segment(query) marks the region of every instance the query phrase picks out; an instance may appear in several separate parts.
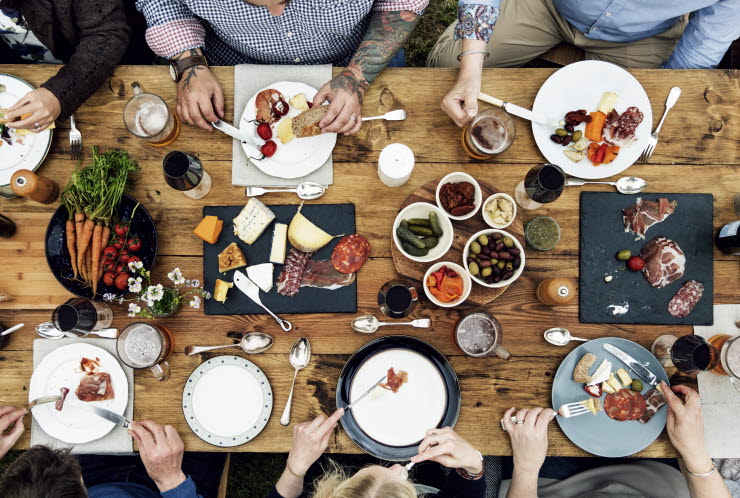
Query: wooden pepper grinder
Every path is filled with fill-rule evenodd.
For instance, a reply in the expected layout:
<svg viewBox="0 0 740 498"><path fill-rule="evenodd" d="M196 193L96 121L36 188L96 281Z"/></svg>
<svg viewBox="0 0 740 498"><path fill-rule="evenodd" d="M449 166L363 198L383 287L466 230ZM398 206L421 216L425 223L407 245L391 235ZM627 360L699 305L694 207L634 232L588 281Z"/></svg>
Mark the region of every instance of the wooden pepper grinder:
<svg viewBox="0 0 740 498"><path fill-rule="evenodd" d="M60 192L57 184L48 178L43 176L37 175L29 170L23 169L17 171L12 175L10 185L13 192L20 196L27 197L37 202L44 204L51 204L57 200Z"/></svg>

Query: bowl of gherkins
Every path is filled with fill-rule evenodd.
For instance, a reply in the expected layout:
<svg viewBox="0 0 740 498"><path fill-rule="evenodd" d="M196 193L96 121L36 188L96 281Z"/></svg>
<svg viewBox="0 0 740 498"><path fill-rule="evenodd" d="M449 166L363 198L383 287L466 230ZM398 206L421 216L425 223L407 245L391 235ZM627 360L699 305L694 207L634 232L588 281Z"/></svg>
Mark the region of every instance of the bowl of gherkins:
<svg viewBox="0 0 740 498"><path fill-rule="evenodd" d="M430 262L439 259L449 250L452 245L454 237L452 224L448 217L440 208L433 204L425 202L412 203L400 211L394 222L392 234L395 245L405 256L414 261L421 262Z"/></svg>
<svg viewBox="0 0 740 498"><path fill-rule="evenodd" d="M525 255L523 245L511 234L503 230L495 229L487 229L475 233L468 241L463 251L463 264L475 283L488 287L495 288L507 286L515 281L522 274L525 264Z"/></svg>

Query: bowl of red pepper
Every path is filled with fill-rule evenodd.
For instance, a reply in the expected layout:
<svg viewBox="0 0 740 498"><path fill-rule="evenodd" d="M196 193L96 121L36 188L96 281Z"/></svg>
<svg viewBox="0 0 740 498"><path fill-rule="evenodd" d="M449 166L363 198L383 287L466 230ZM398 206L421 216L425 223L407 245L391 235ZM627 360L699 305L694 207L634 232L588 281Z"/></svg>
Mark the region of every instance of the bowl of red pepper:
<svg viewBox="0 0 740 498"><path fill-rule="evenodd" d="M472 288L472 281L470 275L460 265L450 262L440 262L430 266L426 273L423 280L425 294L431 302L441 307L448 308L454 307L464 302L468 297Z"/></svg>

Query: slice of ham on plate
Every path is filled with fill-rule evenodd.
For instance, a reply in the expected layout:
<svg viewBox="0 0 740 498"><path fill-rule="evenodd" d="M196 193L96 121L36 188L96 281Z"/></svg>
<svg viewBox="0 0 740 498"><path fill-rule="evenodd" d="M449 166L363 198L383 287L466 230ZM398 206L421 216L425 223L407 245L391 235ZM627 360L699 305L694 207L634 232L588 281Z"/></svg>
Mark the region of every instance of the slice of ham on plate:
<svg viewBox="0 0 740 498"><path fill-rule="evenodd" d="M683 252L676 242L665 237L656 237L644 245L640 252L640 256L645 261L645 265L642 271L649 284L654 287L658 288L662 288L679 279L684 275L685 270L686 258Z"/></svg>
<svg viewBox="0 0 740 498"><path fill-rule="evenodd" d="M408 373L400 369L397 374L392 366L390 367L387 373L387 378L385 383L381 383L379 387L392 391L393 393L397 393L402 385L408 382Z"/></svg>
<svg viewBox="0 0 740 498"><path fill-rule="evenodd" d="M312 287L333 290L350 285L356 280L356 273L345 274L337 271L333 264L332 260L308 260L303 270L300 285L302 287Z"/></svg>
<svg viewBox="0 0 740 498"><path fill-rule="evenodd" d="M108 373L102 372L91 375L85 375L80 381L80 383L75 393L80 401L86 402L99 401L105 401L115 398L111 377Z"/></svg>
<svg viewBox="0 0 740 498"><path fill-rule="evenodd" d="M626 231L630 231L636 234L639 238L643 238L650 227L667 219L675 210L677 206L677 201L671 201L663 197L655 201L651 201L642 199L638 199L635 205L629 207L623 210L623 220Z"/></svg>

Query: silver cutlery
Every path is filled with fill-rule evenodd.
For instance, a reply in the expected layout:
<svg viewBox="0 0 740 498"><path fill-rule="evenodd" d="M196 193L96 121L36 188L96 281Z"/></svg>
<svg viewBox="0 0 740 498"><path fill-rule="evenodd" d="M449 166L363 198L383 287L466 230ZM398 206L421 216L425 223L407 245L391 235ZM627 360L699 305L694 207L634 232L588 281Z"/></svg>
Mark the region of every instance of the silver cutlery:
<svg viewBox="0 0 740 498"><path fill-rule="evenodd" d="M573 402L561 406L556 412L556 414L564 418L568 418L585 414L586 413L590 413L590 410L585 406L583 402Z"/></svg>
<svg viewBox="0 0 740 498"><path fill-rule="evenodd" d="M650 136L647 142L647 145L638 160L641 164L646 164L649 160L658 142L658 136L663 123L669 111L675 104L681 94L681 89L678 87L673 87L669 92L666 102L666 107L662 117L658 125L655 130Z"/></svg>
<svg viewBox="0 0 740 498"><path fill-rule="evenodd" d="M17 197L17 194L12 190L10 186L3 186L5 187L0 187L0 197L8 199L11 199Z"/></svg>
<svg viewBox="0 0 740 498"><path fill-rule="evenodd" d="M298 371L306 367L310 361L311 353L311 349L310 344L307 338L301 337L296 341L292 347L289 355L290 363L294 368L295 372L290 394L283 413L280 420L281 425L286 426L290 424L290 413L292 405L293 394Z"/></svg>
<svg viewBox="0 0 740 498"><path fill-rule="evenodd" d="M198 346L187 346L185 349L185 354L189 355L193 355L204 352L214 350L233 347L240 347L246 354L256 354L261 353L269 349L273 344L273 339L270 335L259 332L252 332L244 335L238 344L231 344L220 346L210 346L206 347Z"/></svg>
<svg viewBox="0 0 740 498"><path fill-rule="evenodd" d="M292 328L291 322L276 315L262 303L259 294L260 288L243 273L239 270L235 270L233 277L233 281L237 288L243 292L248 297L271 315L284 331L289 332Z"/></svg>
<svg viewBox="0 0 740 498"><path fill-rule="evenodd" d="M5 336L10 334L18 330L24 326L24 325L25 324L21 323L9 328L1 333L0 332L0 336Z"/></svg>
<svg viewBox="0 0 740 498"><path fill-rule="evenodd" d="M659 383L657 377L644 365L617 347L610 344L602 344L604 349L615 356L627 365L634 373L654 387L657 387Z"/></svg>
<svg viewBox="0 0 740 498"><path fill-rule="evenodd" d="M571 341L577 341L586 342L590 340L573 336L572 336L569 330L561 327L556 327L548 329L544 333L544 337L547 342L554 345L559 346L563 346L567 345Z"/></svg>
<svg viewBox="0 0 740 498"><path fill-rule="evenodd" d="M561 122L549 122L541 115L530 110L521 107L512 103L504 101L490 95L480 92L477 98L480 100L502 108L508 113L530 121L550 126L561 127Z"/></svg>
<svg viewBox="0 0 740 498"><path fill-rule="evenodd" d="M30 402L27 408L29 412L36 406L43 404L60 401L63 397L60 395L56 395L54 396L47 396L38 398Z"/></svg>
<svg viewBox="0 0 740 498"><path fill-rule="evenodd" d="M345 413L349 410L360 401L367 396L384 381L388 377L384 375L384 376L380 378L377 382L358 398L349 404L344 408Z"/></svg>
<svg viewBox="0 0 740 498"><path fill-rule="evenodd" d="M380 322L374 315L365 315L354 318L350 324L355 331L363 333L373 333L377 331L380 326L410 326L420 328L431 328L431 319L418 319L408 322Z"/></svg>
<svg viewBox="0 0 740 498"><path fill-rule="evenodd" d="M394 121L405 120L407 117L407 112L403 109L399 109L397 110L390 111L381 116L365 117L362 118L362 121L378 120L379 119Z"/></svg>
<svg viewBox="0 0 740 498"><path fill-rule="evenodd" d="M248 133L241 130L221 120L215 122L211 122L211 124L215 129L219 130L235 139L245 143L255 144L254 137Z"/></svg>
<svg viewBox="0 0 740 498"><path fill-rule="evenodd" d="M36 331L39 336L49 339L60 339L66 337L78 337L76 334L70 335L57 329L52 322L44 322L37 326ZM103 329L99 331L92 331L88 333L91 335L96 335L102 338L116 339L120 334L119 329L113 328L106 329Z"/></svg>
<svg viewBox="0 0 740 498"><path fill-rule="evenodd" d="M130 422L124 417L112 411L95 406L91 406L90 409L94 414L100 417L124 428L129 428Z"/></svg>
<svg viewBox="0 0 740 498"><path fill-rule="evenodd" d="M616 182L598 181L589 181L574 177L567 177L565 184L567 186L581 186L587 184L606 184L615 186L618 192L624 194L635 194L643 192L647 187L647 182L641 178L635 177L625 177L619 178Z"/></svg>
<svg viewBox="0 0 740 498"><path fill-rule="evenodd" d="M80 131L76 127L74 116L73 114L70 118L71 124L71 129L69 134L70 146L70 155L72 160L78 161L82 159L82 136Z"/></svg>
<svg viewBox="0 0 740 498"><path fill-rule="evenodd" d="M246 187L245 193L247 197L253 197L262 195L266 193L277 192L289 192L296 193L300 199L307 200L312 200L321 197L326 191L325 187L317 183L311 182L304 182L293 188L270 188L251 186Z"/></svg>

